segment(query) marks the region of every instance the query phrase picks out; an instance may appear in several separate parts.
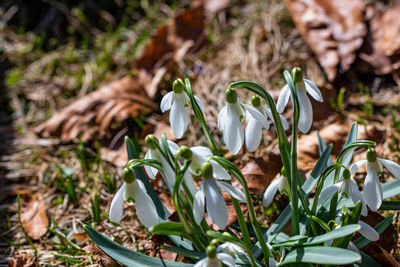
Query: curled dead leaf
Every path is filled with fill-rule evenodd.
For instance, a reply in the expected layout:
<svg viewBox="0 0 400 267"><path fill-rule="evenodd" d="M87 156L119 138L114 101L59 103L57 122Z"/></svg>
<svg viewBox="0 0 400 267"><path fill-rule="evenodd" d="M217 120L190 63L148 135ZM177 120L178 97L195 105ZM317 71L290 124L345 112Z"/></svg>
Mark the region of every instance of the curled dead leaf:
<svg viewBox="0 0 400 267"><path fill-rule="evenodd" d="M366 31L363 14L365 3L363 0L356 0L352 1L342 0L312 0L308 1L294 0L285 0L286 5L298 30L317 57L319 62L324 70L327 74L329 80L332 81L337 77L338 69L343 72L348 70L355 59L355 53L357 49L361 47Z"/></svg>
<svg viewBox="0 0 400 267"><path fill-rule="evenodd" d="M22 224L27 233L32 239L37 240L48 232L49 220L46 212L47 208L45 204L36 197L33 197L27 205L22 207L21 218Z"/></svg>
<svg viewBox="0 0 400 267"><path fill-rule="evenodd" d="M20 253L15 255L10 259L8 261L8 266L11 267L34 267L39 266L37 259L35 255L31 253Z"/></svg>

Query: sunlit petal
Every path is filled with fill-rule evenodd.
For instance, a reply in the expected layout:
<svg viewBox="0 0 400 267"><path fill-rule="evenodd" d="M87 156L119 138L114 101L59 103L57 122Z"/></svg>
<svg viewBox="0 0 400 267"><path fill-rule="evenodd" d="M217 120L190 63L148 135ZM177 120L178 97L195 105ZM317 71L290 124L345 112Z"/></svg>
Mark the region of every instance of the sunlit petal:
<svg viewBox="0 0 400 267"><path fill-rule="evenodd" d="M119 189L112 200L109 211L109 217L112 222L119 222L122 220L124 208L124 197L123 197L126 185L125 181L122 186Z"/></svg>
<svg viewBox="0 0 400 267"><path fill-rule="evenodd" d="M245 140L246 146L249 152L253 152L257 149L261 142L262 136L262 127L260 123L258 123L258 121L253 118L252 119L250 118L246 126L245 135Z"/></svg>
<svg viewBox="0 0 400 267"><path fill-rule="evenodd" d="M226 127L225 127L223 135L225 144L228 149L231 153L235 155L238 154L243 144L244 138L244 134L243 130L242 125L239 120L232 105L229 105L227 109L227 116Z"/></svg>
<svg viewBox="0 0 400 267"><path fill-rule="evenodd" d="M235 266L235 262L233 257L231 255L224 253L217 253L216 257L223 263L228 266L230 267L234 267Z"/></svg>
<svg viewBox="0 0 400 267"><path fill-rule="evenodd" d="M208 264L209 259L207 257L197 262L194 266L195 267L209 267Z"/></svg>
<svg viewBox="0 0 400 267"><path fill-rule="evenodd" d="M249 112L254 118L256 120L266 129L270 128L269 127L269 123L267 120L267 119L260 111L253 107L249 105L242 103L240 104L245 107L247 112Z"/></svg>
<svg viewBox="0 0 400 267"><path fill-rule="evenodd" d="M179 146L174 142L170 140L167 140L168 146L172 154L175 156L179 148Z"/></svg>
<svg viewBox="0 0 400 267"><path fill-rule="evenodd" d="M192 195L194 195L196 193L196 189L193 178L189 170L187 170L184 175L184 181Z"/></svg>
<svg viewBox="0 0 400 267"><path fill-rule="evenodd" d="M379 240L379 234L374 228L367 224L362 221L359 221L358 223L361 227L359 231L358 232L363 236L369 240L371 241L375 241Z"/></svg>
<svg viewBox="0 0 400 267"><path fill-rule="evenodd" d="M168 110L171 109L172 102L174 97L174 92L172 91L164 95L164 96L161 101L160 108L163 113Z"/></svg>
<svg viewBox="0 0 400 267"><path fill-rule="evenodd" d="M216 181L217 185L223 190L233 197L243 202L246 202L246 199L244 193L237 188L233 186L234 185L221 181Z"/></svg>
<svg viewBox="0 0 400 267"><path fill-rule="evenodd" d="M400 165L392 161L384 159L378 158L378 162L379 160L389 171L396 179L400 181Z"/></svg>
<svg viewBox="0 0 400 267"><path fill-rule="evenodd" d="M148 177L151 179L155 179L158 172L158 169L153 167L151 167L147 165L145 165L144 168ZM145 159L150 159L159 160L159 158L157 152L149 148L145 155Z"/></svg>
<svg viewBox="0 0 400 267"><path fill-rule="evenodd" d="M369 208L373 211L377 211L380 206L381 206L382 202L383 195L382 191L382 187L379 181L379 179L376 173L373 168L370 164L367 164L367 174L364 183L364 188L363 192L364 198Z"/></svg>
<svg viewBox="0 0 400 267"><path fill-rule="evenodd" d="M198 98L199 97L194 96L195 100L202 112L204 112L204 108L205 110L203 102Z"/></svg>
<svg viewBox="0 0 400 267"><path fill-rule="evenodd" d="M350 166L349 170L351 174L352 175L358 171L363 165L367 163L367 160L361 160L357 162L356 162Z"/></svg>
<svg viewBox="0 0 400 267"><path fill-rule="evenodd" d="M202 188L199 188L194 197L193 204L193 213L195 220L197 224L200 224L204 216L205 198L205 196L202 190Z"/></svg>
<svg viewBox="0 0 400 267"><path fill-rule="evenodd" d="M135 206L138 217L138 218L142 224L148 228L149 228L158 223L159 223L159 219L155 205L150 197L147 193L144 185L143 182L138 179L133 183L136 183L135 190Z"/></svg>
<svg viewBox="0 0 400 267"><path fill-rule="evenodd" d="M285 110L284 109L288 102L290 95L290 90L288 85L285 85L280 93L277 103L276 107L278 112L281 113Z"/></svg>
<svg viewBox="0 0 400 267"><path fill-rule="evenodd" d="M356 185L352 182L350 185L349 190L350 188L350 196L354 205L356 205L360 200L362 204L362 208L361 215L363 216L367 216L367 212L368 213L364 198L362 194L359 190L357 185Z"/></svg>
<svg viewBox="0 0 400 267"><path fill-rule="evenodd" d="M222 229L226 228L226 224L228 219L228 210L224 199L221 193L215 183L214 179L204 179L203 181L204 185L204 189L206 197L206 208L208 214L216 225Z"/></svg>
<svg viewBox="0 0 400 267"><path fill-rule="evenodd" d="M170 117L169 115L171 127L176 138L181 138L186 130L188 125L188 115L185 108L183 103L178 99L176 99L173 103L171 108Z"/></svg>
<svg viewBox="0 0 400 267"><path fill-rule="evenodd" d="M213 169L213 177L217 179L230 180L231 178L231 177L228 171L220 165L220 164L213 160L210 160L210 164L212 165Z"/></svg>
<svg viewBox="0 0 400 267"><path fill-rule="evenodd" d="M218 128L220 131L224 131L224 129L226 122L226 116L227 108L228 104L224 106L219 113L218 120Z"/></svg>
<svg viewBox="0 0 400 267"><path fill-rule="evenodd" d="M272 202L278 189L281 182L282 182L283 176L280 176L280 177L271 183L268 187L264 193L262 203L264 207L268 207Z"/></svg>
<svg viewBox="0 0 400 267"><path fill-rule="evenodd" d="M303 133L307 133L310 129L312 125L313 117L312 105L304 90L298 90L297 93L299 105L299 109L300 115L299 113L298 129Z"/></svg>
<svg viewBox="0 0 400 267"><path fill-rule="evenodd" d="M338 182L340 183L337 183L327 187L323 190L320 193L318 201L318 206L320 206L323 204L339 190L342 185L343 182Z"/></svg>
<svg viewBox="0 0 400 267"><path fill-rule="evenodd" d="M311 80L305 79L304 80L305 84L305 88L307 91L316 101L323 102L323 98L321 93L319 89Z"/></svg>

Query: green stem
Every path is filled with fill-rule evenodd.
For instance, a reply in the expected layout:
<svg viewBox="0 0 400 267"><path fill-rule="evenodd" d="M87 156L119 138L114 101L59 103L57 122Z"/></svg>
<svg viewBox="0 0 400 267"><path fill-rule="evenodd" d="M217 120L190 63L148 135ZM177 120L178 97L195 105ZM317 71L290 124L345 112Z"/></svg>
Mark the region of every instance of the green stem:
<svg viewBox="0 0 400 267"><path fill-rule="evenodd" d="M309 204L305 197L304 196L302 190L301 192L301 188L298 188L298 195L300 196L300 200L304 210L308 216L312 216L311 210L309 208ZM315 237L316 236L318 235L317 229L314 223L314 221L310 220L309 220L312 231Z"/></svg>
<svg viewBox="0 0 400 267"><path fill-rule="evenodd" d="M250 236L243 214L241 210L240 205L236 199L232 197L232 201L234 205L235 211L236 212L239 224L243 237L245 243L249 246L251 246L251 241Z"/></svg>

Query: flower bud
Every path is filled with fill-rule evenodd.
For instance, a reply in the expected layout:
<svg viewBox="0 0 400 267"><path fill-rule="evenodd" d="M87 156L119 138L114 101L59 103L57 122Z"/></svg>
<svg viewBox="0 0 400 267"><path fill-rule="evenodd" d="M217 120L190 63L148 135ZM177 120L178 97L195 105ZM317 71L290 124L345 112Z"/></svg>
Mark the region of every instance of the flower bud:
<svg viewBox="0 0 400 267"><path fill-rule="evenodd" d="M237 95L235 90L230 88L228 88L225 93L226 95L226 99L229 104L235 104L237 101Z"/></svg>
<svg viewBox="0 0 400 267"><path fill-rule="evenodd" d="M350 170L346 168L343 173L343 179L350 179L351 175Z"/></svg>
<svg viewBox="0 0 400 267"><path fill-rule="evenodd" d="M285 177L287 177L286 172L284 167L282 167L281 171L281 175Z"/></svg>
<svg viewBox="0 0 400 267"><path fill-rule="evenodd" d="M259 107L261 103L260 99L257 95L253 95L251 100L253 107L257 108Z"/></svg>
<svg viewBox="0 0 400 267"><path fill-rule="evenodd" d="M147 135L145 139L146 146L150 149L155 149L157 148L157 144L159 144L159 142L157 138L153 135Z"/></svg>
<svg viewBox="0 0 400 267"><path fill-rule="evenodd" d="M207 245L206 252L207 257L211 259L216 258L216 250L215 246L211 245L209 245L208 247Z"/></svg>
<svg viewBox="0 0 400 267"><path fill-rule="evenodd" d="M213 170L212 165L208 162L206 162L201 165L201 171L203 178L212 178L213 176Z"/></svg>
<svg viewBox="0 0 400 267"><path fill-rule="evenodd" d="M296 67L292 69L292 76L294 83L297 83L302 81L303 80L303 76L301 68L297 67Z"/></svg>
<svg viewBox="0 0 400 267"><path fill-rule="evenodd" d="M178 151L177 154L178 155L184 159L187 160L192 160L193 153L192 152L190 148L186 146L181 146Z"/></svg>
<svg viewBox="0 0 400 267"><path fill-rule="evenodd" d="M184 81L183 83L182 79L179 78L177 79L173 82L173 89L174 93L180 94L181 93L182 93L185 88Z"/></svg>
<svg viewBox="0 0 400 267"><path fill-rule="evenodd" d="M377 158L377 156L376 152L373 148L369 148L366 153L366 155L368 162L376 162Z"/></svg>
<svg viewBox="0 0 400 267"><path fill-rule="evenodd" d="M134 170L131 169L126 167L127 168L124 168L122 175L123 180L127 183L131 183L135 181L136 177Z"/></svg>

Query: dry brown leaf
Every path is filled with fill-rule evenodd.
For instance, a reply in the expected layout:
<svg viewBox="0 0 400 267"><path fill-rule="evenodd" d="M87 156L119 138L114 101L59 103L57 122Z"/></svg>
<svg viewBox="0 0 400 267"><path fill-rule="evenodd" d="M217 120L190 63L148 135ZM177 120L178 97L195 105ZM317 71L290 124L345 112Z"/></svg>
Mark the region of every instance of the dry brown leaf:
<svg viewBox="0 0 400 267"><path fill-rule="evenodd" d="M110 258L94 244L89 244L82 248L83 251L90 253L92 253L97 259L100 266L109 267L117 267L121 266L120 264L114 261Z"/></svg>
<svg viewBox="0 0 400 267"><path fill-rule="evenodd" d="M387 266L400 267L400 265L398 261L386 250L381 247L377 244L375 243L371 243L363 250L367 255L371 257L383 266Z"/></svg>
<svg viewBox="0 0 400 267"><path fill-rule="evenodd" d="M355 59L355 51L361 47L366 31L363 14L365 4L363 0L355 0L351 1L343 0L310 0L306 1L298 0L284 0L296 26L299 31L317 57L319 62L327 74L329 80L332 81L336 78L338 71L344 72L348 70Z"/></svg>
<svg viewBox="0 0 400 267"><path fill-rule="evenodd" d="M264 192L268 186L274 178L280 171L282 167L281 159L279 154L270 153L262 158L257 158L252 161L248 163L243 167L242 172L245 178L249 188L251 192L259 196L263 195Z"/></svg>
<svg viewBox="0 0 400 267"><path fill-rule="evenodd" d="M32 239L37 240L48 232L49 220L46 212L47 208L45 204L36 197L35 197L30 200L28 204L22 208L21 214L21 218L22 224L27 233Z"/></svg>
<svg viewBox="0 0 400 267"><path fill-rule="evenodd" d="M38 263L37 259L35 255L30 253L21 253L13 256L13 258L8 260L8 266L11 267L34 267L39 266Z"/></svg>

